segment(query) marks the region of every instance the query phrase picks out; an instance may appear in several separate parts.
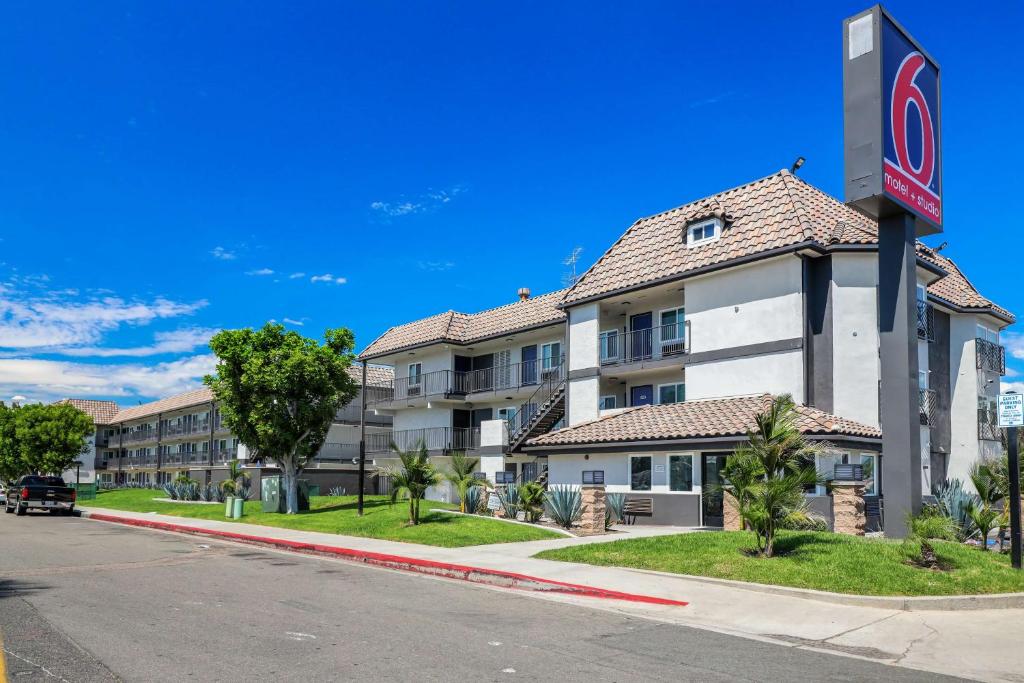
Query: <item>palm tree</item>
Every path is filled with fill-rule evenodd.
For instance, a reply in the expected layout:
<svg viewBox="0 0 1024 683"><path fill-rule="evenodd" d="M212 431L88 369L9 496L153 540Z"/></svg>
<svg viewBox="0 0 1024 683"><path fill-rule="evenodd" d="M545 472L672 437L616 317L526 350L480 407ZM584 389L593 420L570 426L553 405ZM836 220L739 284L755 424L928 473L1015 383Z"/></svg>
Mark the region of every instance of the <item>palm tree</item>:
<svg viewBox="0 0 1024 683"><path fill-rule="evenodd" d="M522 483L518 488L520 507L524 513L527 521L536 523L535 522L539 521L544 511L544 503L546 491L544 485L536 481Z"/></svg>
<svg viewBox="0 0 1024 683"><path fill-rule="evenodd" d="M736 498L740 516L746 526L754 532L759 553L765 557L772 557L777 531L781 528L810 518L803 489L821 482L814 465L814 456L825 448L823 444L813 444L807 441L796 425L798 414L791 396L785 395L774 398L770 406L755 417L755 429L748 432L748 444L737 448L727 460L722 472L728 483L722 489Z"/></svg>
<svg viewBox="0 0 1024 683"><path fill-rule="evenodd" d="M999 466L986 462L977 462L972 467L969 474L972 483L978 495L978 501L970 504L967 511L970 518L977 528L980 537L982 550L987 550L987 539L992 530L1000 524L1001 513L994 509L994 505L1003 499L1000 483L1002 478Z"/></svg>
<svg viewBox="0 0 1024 683"><path fill-rule="evenodd" d="M443 475L457 489L460 500L460 512L467 512L465 503L467 492L472 486L482 486L486 481L474 477L474 471L479 463L478 459L467 457L465 453L458 451L451 454L450 470Z"/></svg>
<svg viewBox="0 0 1024 683"><path fill-rule="evenodd" d="M392 478L391 502L394 503L403 494L409 501L409 525L418 525L420 517L420 502L425 496L429 488L440 484L443 478L430 461L428 451L422 439L417 448L402 452L393 441L390 448L399 456L401 467L385 467L381 473Z"/></svg>

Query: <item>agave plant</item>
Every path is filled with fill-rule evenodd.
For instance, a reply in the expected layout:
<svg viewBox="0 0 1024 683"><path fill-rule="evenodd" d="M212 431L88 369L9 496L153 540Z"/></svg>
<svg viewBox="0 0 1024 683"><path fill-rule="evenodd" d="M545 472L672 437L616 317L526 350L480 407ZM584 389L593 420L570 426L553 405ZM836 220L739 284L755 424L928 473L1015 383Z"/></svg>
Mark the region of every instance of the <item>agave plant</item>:
<svg viewBox="0 0 1024 683"><path fill-rule="evenodd" d="M240 477L236 482L234 495L243 500L248 500L251 494L251 481L246 477Z"/></svg>
<svg viewBox="0 0 1024 683"><path fill-rule="evenodd" d="M332 497L341 497L346 495L346 487L335 486L330 488L327 494Z"/></svg>
<svg viewBox="0 0 1024 683"><path fill-rule="evenodd" d="M555 523L564 528L569 529L580 517L582 513L582 498L580 490L576 487L567 485L550 487L545 496L545 505L548 514Z"/></svg>
<svg viewBox="0 0 1024 683"><path fill-rule="evenodd" d="M969 513L971 506L977 506L982 502L978 496L965 489L963 482L958 479L944 481L933 490L940 513L951 520L956 525L958 541L962 542L974 536L976 532L976 527Z"/></svg>
<svg viewBox="0 0 1024 683"><path fill-rule="evenodd" d="M521 508L520 503L519 486L513 483L507 485L503 488L499 488L497 492L503 511L506 517L510 519L516 519Z"/></svg>
<svg viewBox="0 0 1024 683"><path fill-rule="evenodd" d="M209 486L199 487L199 497L200 501L207 502L211 502L211 494Z"/></svg>
<svg viewBox="0 0 1024 683"><path fill-rule="evenodd" d="M172 483L168 483L163 485L163 490L168 498L170 498L173 500L177 500L177 490L176 485Z"/></svg>
<svg viewBox="0 0 1024 683"><path fill-rule="evenodd" d="M605 525L606 529L623 520L623 511L625 500L625 494L621 493L607 493L605 497Z"/></svg>
<svg viewBox="0 0 1024 683"><path fill-rule="evenodd" d="M463 500L464 508L467 513L474 513L478 511L483 497L483 493L485 489L481 486L470 486L465 492Z"/></svg>

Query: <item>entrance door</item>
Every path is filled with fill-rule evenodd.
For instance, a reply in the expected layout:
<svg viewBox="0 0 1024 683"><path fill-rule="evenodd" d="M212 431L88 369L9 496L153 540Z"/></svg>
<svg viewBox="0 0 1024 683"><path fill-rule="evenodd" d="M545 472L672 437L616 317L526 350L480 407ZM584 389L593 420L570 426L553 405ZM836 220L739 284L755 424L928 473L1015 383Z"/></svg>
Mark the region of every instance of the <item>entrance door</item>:
<svg viewBox="0 0 1024 683"><path fill-rule="evenodd" d="M536 384L538 376L537 362L538 354L537 345L523 346L521 352L521 363L520 382L523 386Z"/></svg>
<svg viewBox="0 0 1024 683"><path fill-rule="evenodd" d="M653 405L653 385L635 386L631 388L631 397L630 406Z"/></svg>
<svg viewBox="0 0 1024 683"><path fill-rule="evenodd" d="M725 464L727 455L722 452L702 455L702 500L703 526L710 527L723 527L724 520L723 494L719 488L723 482L721 471Z"/></svg>
<svg viewBox="0 0 1024 683"><path fill-rule="evenodd" d="M652 331L653 317L651 312L633 315L630 317L630 336L629 351L631 356L630 360L642 360L651 358L652 352Z"/></svg>
<svg viewBox="0 0 1024 683"><path fill-rule="evenodd" d="M454 376L452 389L453 393L464 394L471 390L472 365L473 359L470 357L455 355L453 361Z"/></svg>

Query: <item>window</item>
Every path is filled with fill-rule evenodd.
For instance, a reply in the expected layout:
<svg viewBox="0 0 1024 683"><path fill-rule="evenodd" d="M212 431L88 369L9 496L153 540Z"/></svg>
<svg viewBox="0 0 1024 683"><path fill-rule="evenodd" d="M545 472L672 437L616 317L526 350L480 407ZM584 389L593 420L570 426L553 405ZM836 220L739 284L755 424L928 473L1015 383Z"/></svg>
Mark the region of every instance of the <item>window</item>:
<svg viewBox="0 0 1024 683"><path fill-rule="evenodd" d="M928 390L928 385L929 373L927 370L919 370L919 389L924 390Z"/></svg>
<svg viewBox="0 0 1024 683"><path fill-rule="evenodd" d="M983 325L977 325L976 332L977 338L982 339L996 345L999 345L999 332L994 330Z"/></svg>
<svg viewBox="0 0 1024 683"><path fill-rule="evenodd" d="M660 316L660 326L661 339L663 342L674 341L682 341L685 336L684 308L680 308L661 311Z"/></svg>
<svg viewBox="0 0 1024 683"><path fill-rule="evenodd" d="M866 495L878 495L878 481L877 458L876 454L865 453L860 454L860 461L863 468L863 475Z"/></svg>
<svg viewBox="0 0 1024 683"><path fill-rule="evenodd" d="M631 490L638 491L651 491L652 456L631 456L630 461L630 482Z"/></svg>
<svg viewBox="0 0 1024 683"><path fill-rule="evenodd" d="M721 227L721 221L716 218L699 222L688 227L687 232L687 245L691 246L715 240L720 237Z"/></svg>
<svg viewBox="0 0 1024 683"><path fill-rule="evenodd" d="M408 376L410 385L420 385L422 378L422 363L413 363L408 366L409 371Z"/></svg>
<svg viewBox="0 0 1024 683"><path fill-rule="evenodd" d="M619 341L619 330L608 330L601 333L599 338L600 344L600 358L601 362L615 361L620 358Z"/></svg>
<svg viewBox="0 0 1024 683"><path fill-rule="evenodd" d="M691 491L693 483L693 457L690 455L669 455L669 487L670 491Z"/></svg>
<svg viewBox="0 0 1024 683"><path fill-rule="evenodd" d="M674 384L659 385L659 404L670 404L683 402L685 399L685 383L674 383Z"/></svg>
<svg viewBox="0 0 1024 683"><path fill-rule="evenodd" d="M599 409L603 410L616 409L616 396L612 395L606 396L601 396L599 400Z"/></svg>
<svg viewBox="0 0 1024 683"><path fill-rule="evenodd" d="M561 342L555 342L542 345L542 366L544 370L554 369L561 365Z"/></svg>

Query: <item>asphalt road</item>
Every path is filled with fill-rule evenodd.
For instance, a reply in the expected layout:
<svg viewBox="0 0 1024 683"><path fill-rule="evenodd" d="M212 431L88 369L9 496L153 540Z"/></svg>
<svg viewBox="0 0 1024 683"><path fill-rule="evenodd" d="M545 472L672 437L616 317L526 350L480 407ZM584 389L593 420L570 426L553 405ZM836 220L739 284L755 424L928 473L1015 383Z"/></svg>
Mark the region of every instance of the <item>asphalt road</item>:
<svg viewBox="0 0 1024 683"><path fill-rule="evenodd" d="M346 563L70 518L0 515L0 624L10 681L325 681L348 680L484 681L769 680L942 680L930 674L661 623L512 593Z"/></svg>

